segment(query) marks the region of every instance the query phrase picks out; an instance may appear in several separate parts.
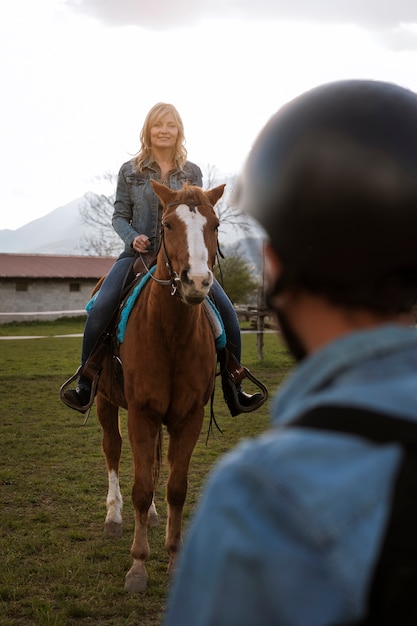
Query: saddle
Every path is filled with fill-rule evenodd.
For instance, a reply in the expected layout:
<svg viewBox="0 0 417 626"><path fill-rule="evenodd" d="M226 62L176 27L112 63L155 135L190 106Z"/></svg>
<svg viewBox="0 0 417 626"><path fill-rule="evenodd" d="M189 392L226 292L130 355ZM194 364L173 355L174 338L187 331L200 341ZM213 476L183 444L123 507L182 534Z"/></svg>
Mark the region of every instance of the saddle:
<svg viewBox="0 0 417 626"><path fill-rule="evenodd" d="M96 394L103 363L106 357L111 357L112 379L124 394L123 368L119 353L120 344L117 335L117 331L124 304L137 286L156 263L156 253L151 252L137 257L133 264L134 279L130 281L123 287L121 297L109 323L97 342L85 364L79 367L75 373L67 380L63 384L60 389L60 399L68 406L85 414L91 408ZM249 412L260 407L268 399L268 391L265 385L260 381L245 367L240 364L230 349L227 346L218 351L218 360L220 364L223 390L226 397L232 395L236 405L241 412ZM76 405L63 395L65 391L81 374L92 381L91 392L88 403L82 407ZM249 409L240 403L236 386L246 378L250 379L260 390L260 399L256 406ZM92 294L97 292L103 279L100 280Z"/></svg>

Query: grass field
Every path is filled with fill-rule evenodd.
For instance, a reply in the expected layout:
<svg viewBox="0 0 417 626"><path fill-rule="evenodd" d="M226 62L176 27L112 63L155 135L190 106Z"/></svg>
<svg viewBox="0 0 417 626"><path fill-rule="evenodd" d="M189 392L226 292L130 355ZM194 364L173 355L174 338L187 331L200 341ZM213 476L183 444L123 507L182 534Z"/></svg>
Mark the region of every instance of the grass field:
<svg viewBox="0 0 417 626"><path fill-rule="evenodd" d="M130 499L131 477L131 457L126 435L125 415L122 411L122 430L125 440L121 471L121 486L124 497L124 537L117 540L109 540L103 536L107 479L101 447L101 434L94 408L85 427L82 415L67 408L59 401L59 387L75 370L79 360L81 338L58 336L83 332L83 319L44 323L17 324L0 326L0 336L22 337L36 335L38 339L9 339L0 341L0 381L1 385L0 424L0 625L64 625L81 624L157 626L161 623L169 582L166 571L167 559L163 545L165 520L164 483L167 469L164 465L156 501L161 520L160 527L150 530L151 555L148 566L149 582L147 592L137 597L124 591L124 577L131 564L130 549L133 533L133 513ZM189 478L189 492L185 509L184 529L199 497L207 472L219 456L231 448L242 438L255 436L268 427L268 405L247 416L230 418L218 388L215 401L216 418L223 431L207 438L208 416L193 457ZM274 334L265 335L264 360L258 361L255 334L243 334L244 364L269 387L271 394L292 366L292 362Z"/></svg>

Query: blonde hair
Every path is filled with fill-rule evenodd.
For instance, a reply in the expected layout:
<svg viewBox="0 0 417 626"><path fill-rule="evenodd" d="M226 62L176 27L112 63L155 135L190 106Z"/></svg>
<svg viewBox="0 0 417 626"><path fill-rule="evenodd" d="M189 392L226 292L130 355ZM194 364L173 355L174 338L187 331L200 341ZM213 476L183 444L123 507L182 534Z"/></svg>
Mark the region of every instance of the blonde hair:
<svg viewBox="0 0 417 626"><path fill-rule="evenodd" d="M175 147L175 153L173 158L175 165L181 169L185 163L187 158L187 151L185 147L185 139L183 122L176 108L171 104L161 102L154 105L148 113L145 119L140 135L141 148L133 160L134 169L141 171L147 161L151 158L152 154L150 131L153 125L161 118L170 113L172 114L178 127L178 135Z"/></svg>

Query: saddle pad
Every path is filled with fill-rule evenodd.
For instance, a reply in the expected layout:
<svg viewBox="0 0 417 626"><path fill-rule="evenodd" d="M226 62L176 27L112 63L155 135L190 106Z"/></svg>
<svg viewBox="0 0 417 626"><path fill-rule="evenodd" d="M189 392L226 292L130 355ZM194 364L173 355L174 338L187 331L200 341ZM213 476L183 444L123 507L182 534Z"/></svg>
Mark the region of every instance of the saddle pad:
<svg viewBox="0 0 417 626"><path fill-rule="evenodd" d="M153 266L140 280L138 284L134 287L132 291L128 297L122 305L120 316L117 329L117 339L119 343L123 343L126 329L127 322L132 309L142 289L149 279L151 274L153 274L157 266Z"/></svg>
<svg viewBox="0 0 417 626"><path fill-rule="evenodd" d="M223 321L217 308L214 304L212 300L207 296L203 303L206 313L211 325L215 342L215 346L217 351L224 349L226 345L227 340L225 331Z"/></svg>
<svg viewBox="0 0 417 626"><path fill-rule="evenodd" d="M117 339L120 344L123 343L128 319L134 305L138 297L144 286L150 278L150 274L145 274L134 288L129 296L124 303L122 307L117 329ZM217 309L208 296L203 303L203 304L212 329L213 335L215 342L216 350L220 350L224 348L226 344L226 336L222 319ZM155 271L155 266L150 269L151 274Z"/></svg>

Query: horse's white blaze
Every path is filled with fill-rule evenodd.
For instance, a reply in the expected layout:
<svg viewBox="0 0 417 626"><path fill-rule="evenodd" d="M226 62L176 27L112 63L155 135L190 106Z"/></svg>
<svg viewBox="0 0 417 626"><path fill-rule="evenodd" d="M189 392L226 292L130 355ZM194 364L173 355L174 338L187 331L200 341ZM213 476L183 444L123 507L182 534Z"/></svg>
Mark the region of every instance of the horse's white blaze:
<svg viewBox="0 0 417 626"><path fill-rule="evenodd" d="M122 513L123 503L122 496L120 491L119 482L117 474L114 470L111 470L108 475L108 492L106 502L107 509L106 522L114 522L120 524L122 523Z"/></svg>
<svg viewBox="0 0 417 626"><path fill-rule="evenodd" d="M178 216L186 226L187 240L188 245L190 269L188 273L191 280L197 277L205 280L209 279L211 285L212 279L212 273L208 266L208 251L204 239L204 227L208 221L198 210L192 211L187 205L182 204L177 207L176 212Z"/></svg>

